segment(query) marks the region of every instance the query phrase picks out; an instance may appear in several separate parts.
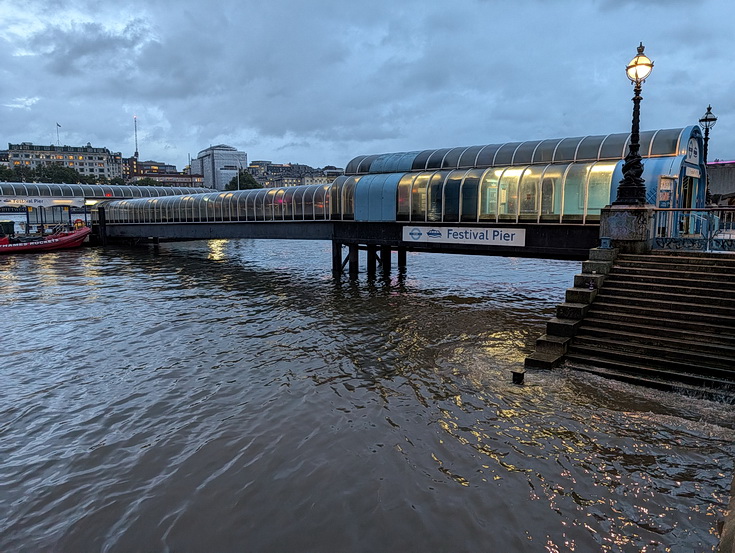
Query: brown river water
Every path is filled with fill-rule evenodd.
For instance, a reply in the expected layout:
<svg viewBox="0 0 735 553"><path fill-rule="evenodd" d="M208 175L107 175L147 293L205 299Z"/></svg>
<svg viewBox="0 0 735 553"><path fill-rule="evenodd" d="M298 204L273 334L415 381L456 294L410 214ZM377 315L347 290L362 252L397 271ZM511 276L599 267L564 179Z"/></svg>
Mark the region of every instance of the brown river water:
<svg viewBox="0 0 735 553"><path fill-rule="evenodd" d="M520 366L580 268L579 262L486 257L409 254L406 275L337 283L331 279L331 244L322 242L240 240L163 244L160 249L115 247L0 257L2 344L0 356L0 551L5 552L651 552L713 552L733 473L733 406L638 388L566 370L528 372L524 386L512 385L510 369Z"/></svg>

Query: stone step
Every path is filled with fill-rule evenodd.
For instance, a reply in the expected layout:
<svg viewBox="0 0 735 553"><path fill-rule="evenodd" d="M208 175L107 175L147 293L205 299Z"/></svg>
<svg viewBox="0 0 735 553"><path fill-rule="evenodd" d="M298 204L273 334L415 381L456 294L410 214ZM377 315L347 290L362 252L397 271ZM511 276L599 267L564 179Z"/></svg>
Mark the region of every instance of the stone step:
<svg viewBox="0 0 735 553"><path fill-rule="evenodd" d="M620 335L603 337L583 334L575 337L568 351L577 351L582 348L599 350L602 356L604 350L605 355L617 354L656 359L657 366L666 367L678 367L682 370L688 370L680 367L692 367L706 368L713 371L720 369L727 371L720 376L727 377L730 373L735 380L735 352L726 348L716 348L712 346L705 356L702 350L686 349L683 344L671 342L663 347L653 344L632 340Z"/></svg>
<svg viewBox="0 0 735 553"><path fill-rule="evenodd" d="M562 359L560 356L552 353L542 352L536 351L524 359L524 367L528 368L545 369L552 369L559 365Z"/></svg>
<svg viewBox="0 0 735 553"><path fill-rule="evenodd" d="M644 308L636 302L621 302L615 303L599 300L592 304L585 315L607 312L615 312L625 317L632 315L641 315L659 320L684 321L692 321L722 327L724 332L731 332L735 327L735 316L725 316L704 311L694 311L695 307L688 310L673 310L666 307L653 307L649 306Z"/></svg>
<svg viewBox="0 0 735 553"><path fill-rule="evenodd" d="M601 309L592 309L583 322L594 320L606 320L619 325L632 323L636 325L644 325L654 327L662 325L677 330L689 330L696 333L700 333L729 336L733 335L732 328L724 327L718 324L717 321L712 322L704 321L695 321L691 319L684 318L680 319L665 319L659 314L652 315L648 314L631 312L621 312L611 308L609 310Z"/></svg>
<svg viewBox="0 0 735 553"><path fill-rule="evenodd" d="M722 267L735 269L735 254L726 253L708 254L692 252L684 254L667 254L658 252L648 255L621 254L617 256L617 261L634 262L642 262L646 263L653 262L673 263L681 265L718 265Z"/></svg>
<svg viewBox="0 0 735 553"><path fill-rule="evenodd" d="M653 292L640 292L634 288L616 293L616 287L611 287L612 292L603 287L595 296L595 301L604 304L634 304L642 309L666 309L672 311L700 311L724 317L735 316L735 301L727 299L713 298L707 301L704 296L696 297L686 295L677 295L657 294Z"/></svg>
<svg viewBox="0 0 735 553"><path fill-rule="evenodd" d="M656 258L660 257L669 258L708 259L735 260L735 252L712 251L712 252L689 250L652 250L651 253L645 254L620 253L618 257L651 257Z"/></svg>
<svg viewBox="0 0 735 553"><path fill-rule="evenodd" d="M684 270L679 267L673 266L669 268L662 268L661 266L643 267L615 265L610 272L619 275L657 278L658 277L666 277L676 279L680 281L690 281L697 282L712 281L725 284L732 281L734 274L733 272L723 272L721 268L717 271Z"/></svg>
<svg viewBox="0 0 735 553"><path fill-rule="evenodd" d="M644 355L628 354L617 352L601 351L594 348L572 346L566 356L566 360L577 363L582 363L644 375L697 386L705 386L709 385L735 388L735 371L728 371L718 368L694 366L688 363L669 362L665 364L660 363L660 359Z"/></svg>
<svg viewBox="0 0 735 553"><path fill-rule="evenodd" d="M698 335L687 334L683 333L677 336L672 336L670 332L654 334L633 331L627 326L622 328L618 326L608 328L585 324L580 329L577 337L588 336L598 338L608 338L614 340L647 346L663 347L673 349L683 349L690 352L698 352L731 358L732 367L735 367L735 340L718 341Z"/></svg>
<svg viewBox="0 0 735 553"><path fill-rule="evenodd" d="M731 273L735 271L735 261L732 265L728 264L714 262L682 262L683 259L672 258L666 261L649 259L647 260L632 260L624 258L617 258L614 263L614 267L629 268L650 269L669 270L681 272L697 273L701 272L710 273Z"/></svg>
<svg viewBox="0 0 735 553"><path fill-rule="evenodd" d="M605 287L598 292L598 296L609 297L644 298L649 300L662 301L673 301L679 303L691 303L695 301L697 305L715 305L723 307L728 307L735 312L735 289L729 293L717 294L715 290L710 290L709 294L692 292L692 290L674 293L669 289L663 288L659 286L636 286L626 287L618 283L613 283Z"/></svg>
<svg viewBox="0 0 735 553"><path fill-rule="evenodd" d="M690 347L695 347L689 344L695 343L706 350L712 346L718 347L720 346L735 349L735 334L712 333L707 327L689 323L684 323L681 328L676 328L668 324L664 325L667 321L652 320L650 324L642 324L642 321L631 321L629 317L624 320L604 319L593 316L589 316L579 324L576 334L588 333L604 336L622 333L645 340L653 341L660 340L673 340L679 343L685 343Z"/></svg>
<svg viewBox="0 0 735 553"><path fill-rule="evenodd" d="M688 395L694 397L700 397L729 404L735 403L735 390L729 386L714 387L708 382L703 385L696 385L686 384L675 380L667 379L660 373L654 375L647 373L637 372L635 368L622 366L614 367L603 367L597 364L595 358L587 358L579 361L573 361L569 360L564 363L565 367L632 384L660 390Z"/></svg>
<svg viewBox="0 0 735 553"><path fill-rule="evenodd" d="M616 271L605 277L605 283L622 282L633 283L656 284L676 286L680 286L684 283L691 288L704 289L712 289L716 290L723 289L728 289L727 283L732 281L732 276L725 282L717 280L706 279L702 280L693 278L687 280L668 272L661 272L660 274L648 275L627 273L625 274Z"/></svg>
<svg viewBox="0 0 735 553"><path fill-rule="evenodd" d="M530 366L557 363L543 356L552 353L561 355L566 343L565 362L568 366L609 377L657 388L722 399L735 404L735 254L659 252L653 255L616 255L606 252L591 252L590 261L584 262L582 274L575 276L573 289L567 290L566 302L557 307L557 318L547 323L547 332ZM553 342L548 338L554 335L572 338L571 342Z"/></svg>
<svg viewBox="0 0 735 553"><path fill-rule="evenodd" d="M607 280L604 285L605 291L620 290L638 293L648 291L656 293L662 293L676 295L690 296L697 299L701 298L706 301L710 298L721 298L735 300L735 288L731 289L713 288L691 286L682 284L675 284L653 283L628 280L613 276L607 278Z"/></svg>

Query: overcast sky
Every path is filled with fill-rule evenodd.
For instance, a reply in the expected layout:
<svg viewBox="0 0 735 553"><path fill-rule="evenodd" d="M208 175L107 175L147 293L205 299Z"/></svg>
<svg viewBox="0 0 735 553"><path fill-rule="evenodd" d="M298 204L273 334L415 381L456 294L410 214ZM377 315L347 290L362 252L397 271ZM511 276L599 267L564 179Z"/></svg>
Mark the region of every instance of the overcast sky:
<svg viewBox="0 0 735 553"><path fill-rule="evenodd" d="M735 31L735 3L731 0L507 0L220 0L216 3L188 0L125 0L121 2L46 0L0 1L0 148L9 143L57 144L57 122L61 144L103 146L129 157L135 151L133 117L137 115L140 158L174 164L181 170L202 149L222 142L247 152L250 160L345 166L355 155L630 131L632 87L623 70L642 40L655 66L643 89L641 130L695 125L710 103L719 120L711 135L709 159L735 159Z"/></svg>

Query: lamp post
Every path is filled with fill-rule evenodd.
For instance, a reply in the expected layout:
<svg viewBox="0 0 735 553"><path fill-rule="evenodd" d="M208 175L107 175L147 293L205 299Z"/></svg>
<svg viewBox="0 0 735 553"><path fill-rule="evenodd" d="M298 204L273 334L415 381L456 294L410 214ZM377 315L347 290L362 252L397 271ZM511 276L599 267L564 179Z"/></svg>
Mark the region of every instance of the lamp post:
<svg viewBox="0 0 735 553"><path fill-rule="evenodd" d="M708 144L709 136L709 130L714 127L717 121L717 117L712 113L711 109L711 105L708 105L707 111L699 120L699 124L704 130L704 150L703 155L704 163L707 163Z"/></svg>
<svg viewBox="0 0 735 553"><path fill-rule="evenodd" d="M637 50L637 54L626 67L626 74L634 86L633 109L632 127L628 154L625 158L625 162L623 166L623 178L620 182L617 192L617 197L612 205L644 205L646 201L645 195L646 191L644 181L642 177L643 169L639 152L640 145L639 128L641 93L641 85L650 74L654 64L644 53L644 47L641 42Z"/></svg>
<svg viewBox="0 0 735 553"><path fill-rule="evenodd" d="M714 127L717 121L717 117L711 112L711 105L708 105L707 111L699 120L699 124L704 130L704 139L703 162L707 176L706 179L706 203L711 204L711 197L709 185L709 174L707 168L708 148L709 134L709 130Z"/></svg>

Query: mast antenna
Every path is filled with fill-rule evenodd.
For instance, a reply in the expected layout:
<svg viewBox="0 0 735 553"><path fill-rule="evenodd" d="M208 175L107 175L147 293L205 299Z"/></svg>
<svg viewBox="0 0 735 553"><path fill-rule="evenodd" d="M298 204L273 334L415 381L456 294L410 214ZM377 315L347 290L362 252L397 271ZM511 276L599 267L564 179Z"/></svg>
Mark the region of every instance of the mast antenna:
<svg viewBox="0 0 735 553"><path fill-rule="evenodd" d="M134 158L137 160L139 156L138 147L137 125L137 117L138 116L134 115L134 131L135 145L135 149Z"/></svg>

